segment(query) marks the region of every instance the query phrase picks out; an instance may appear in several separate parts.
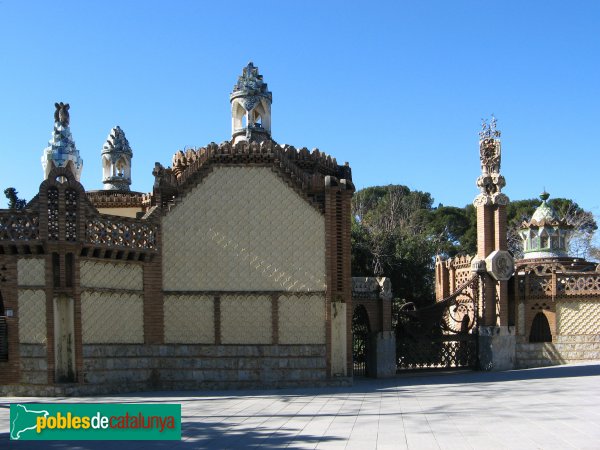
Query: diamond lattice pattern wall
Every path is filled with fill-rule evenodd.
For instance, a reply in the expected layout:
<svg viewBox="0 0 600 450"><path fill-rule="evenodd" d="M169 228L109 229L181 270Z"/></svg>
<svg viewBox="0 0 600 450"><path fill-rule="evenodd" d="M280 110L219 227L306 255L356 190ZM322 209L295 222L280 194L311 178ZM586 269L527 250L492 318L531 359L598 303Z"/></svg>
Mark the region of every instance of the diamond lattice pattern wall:
<svg viewBox="0 0 600 450"><path fill-rule="evenodd" d="M45 260L42 258L20 258L17 263L18 277L18 284L21 286L45 286Z"/></svg>
<svg viewBox="0 0 600 450"><path fill-rule="evenodd" d="M284 344L325 344L325 299L323 295L284 295L279 298L279 316L278 320L279 334L279 343Z"/></svg>
<svg viewBox="0 0 600 450"><path fill-rule="evenodd" d="M46 295L44 290L21 289L18 294L19 316L19 343L33 343L37 344L46 342Z"/></svg>
<svg viewBox="0 0 600 450"><path fill-rule="evenodd" d="M164 299L164 319L165 343L192 343L214 344L214 302L213 297L204 295L167 295Z"/></svg>
<svg viewBox="0 0 600 450"><path fill-rule="evenodd" d="M141 294L129 293L118 293L85 291L81 295L82 325L82 336L84 344L99 343L144 343L143 312L143 298Z"/></svg>
<svg viewBox="0 0 600 450"><path fill-rule="evenodd" d="M600 335L600 300L580 300L576 301L557 302L557 326L559 335Z"/></svg>
<svg viewBox="0 0 600 450"><path fill-rule="evenodd" d="M128 263L111 263L92 261L82 261L80 267L80 282L82 287L93 288L106 288L130 290L143 290L143 270L141 266L137 264Z"/></svg>
<svg viewBox="0 0 600 450"><path fill-rule="evenodd" d="M272 344L272 301L270 296L264 295L225 295L221 297L221 340L223 344Z"/></svg>
<svg viewBox="0 0 600 450"><path fill-rule="evenodd" d="M215 167L213 171L169 212L163 220L163 276L165 290L205 291L209 290L262 291L323 291L325 287L325 242L324 217L303 199L268 167Z"/></svg>

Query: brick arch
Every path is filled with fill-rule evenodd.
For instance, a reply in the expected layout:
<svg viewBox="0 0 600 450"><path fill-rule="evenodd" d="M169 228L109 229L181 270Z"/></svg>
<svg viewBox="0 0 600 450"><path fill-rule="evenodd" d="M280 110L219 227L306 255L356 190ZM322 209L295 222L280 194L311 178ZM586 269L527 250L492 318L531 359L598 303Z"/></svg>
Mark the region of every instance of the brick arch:
<svg viewBox="0 0 600 450"><path fill-rule="evenodd" d="M379 299L362 299L357 302L355 299L353 302L353 315L356 311L360 307L364 308L367 315L368 322L371 333L382 331L380 326L380 322Z"/></svg>
<svg viewBox="0 0 600 450"><path fill-rule="evenodd" d="M366 316L367 322L369 328L369 332L373 333L373 325L371 317L372 316L369 312L368 308L363 304L362 303L358 303L358 304L353 305L353 317L358 314L363 315L362 319L365 315Z"/></svg>
<svg viewBox="0 0 600 450"><path fill-rule="evenodd" d="M56 187L60 189L70 188L75 190L80 196L85 195L85 191L82 185L76 180L72 171L67 168L58 167L52 169L46 179L40 185L39 191L45 191L51 187ZM58 180L61 176L67 181L61 182Z"/></svg>
<svg viewBox="0 0 600 450"><path fill-rule="evenodd" d="M552 342L553 333L550 324L552 318L547 313L546 311L538 311L533 317L529 326L529 331L528 336L529 342Z"/></svg>

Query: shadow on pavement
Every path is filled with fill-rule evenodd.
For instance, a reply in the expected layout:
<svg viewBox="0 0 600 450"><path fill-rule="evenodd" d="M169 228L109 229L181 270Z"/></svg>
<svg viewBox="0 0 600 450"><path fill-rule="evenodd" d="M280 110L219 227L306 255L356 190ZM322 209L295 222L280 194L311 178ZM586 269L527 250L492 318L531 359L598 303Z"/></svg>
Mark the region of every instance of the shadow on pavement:
<svg viewBox="0 0 600 450"><path fill-rule="evenodd" d="M301 434L292 430L270 429L266 427L256 426L241 427L237 424L231 424L227 422L184 422L182 428L182 441L13 441L9 441L9 433L0 433L0 448L36 450L41 449L67 449L71 450L116 449L138 450L145 449L205 449L248 448L258 447L265 448L279 448L298 449L316 445L322 443L340 441L340 438ZM230 429L235 426L235 430Z"/></svg>
<svg viewBox="0 0 600 450"><path fill-rule="evenodd" d="M517 381L541 379L575 377L600 376L600 361L599 363L580 365L566 365L527 369L492 372L476 371L469 371L438 373L433 372L421 373L413 372L398 376L393 380L404 380L406 384L414 385L429 384L480 383L513 381Z"/></svg>
<svg viewBox="0 0 600 450"><path fill-rule="evenodd" d="M577 377L600 376L600 362L591 364L554 366L550 367L495 372L473 371L466 370L414 371L403 373L394 377L382 379L364 378L356 378L353 386L335 387L319 387L243 390L211 391L177 391L137 392L109 395L74 397L62 397L42 399L38 397L32 397L25 402L85 402L90 403L97 401L104 403L180 403L184 405L189 402L195 402L201 399L204 402L218 401L230 398L257 397L266 397L275 396L282 397L313 396L346 393L362 393L372 392L382 389L423 386L471 383L490 383L544 379ZM7 408L11 401L11 397L2 397L0 401L0 408Z"/></svg>

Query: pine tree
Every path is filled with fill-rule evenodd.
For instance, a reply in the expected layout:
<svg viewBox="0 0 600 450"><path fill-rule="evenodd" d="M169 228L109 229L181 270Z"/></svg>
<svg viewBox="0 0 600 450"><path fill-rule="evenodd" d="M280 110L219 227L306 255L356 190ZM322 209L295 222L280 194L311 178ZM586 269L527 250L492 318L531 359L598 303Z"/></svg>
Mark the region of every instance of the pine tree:
<svg viewBox="0 0 600 450"><path fill-rule="evenodd" d="M20 210L24 209L27 203L25 199L21 199L18 197L18 193L15 188L10 187L4 190L5 195L8 200L8 208L12 210Z"/></svg>

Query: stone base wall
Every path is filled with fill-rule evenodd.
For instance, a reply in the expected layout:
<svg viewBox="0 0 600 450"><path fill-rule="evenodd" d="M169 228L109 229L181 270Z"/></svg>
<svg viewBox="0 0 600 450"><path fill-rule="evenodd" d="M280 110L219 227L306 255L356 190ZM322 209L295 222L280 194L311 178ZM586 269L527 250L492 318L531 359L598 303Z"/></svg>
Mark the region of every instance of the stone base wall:
<svg viewBox="0 0 600 450"><path fill-rule="evenodd" d="M528 343L525 339L521 339L517 344L516 349L516 368L527 368L594 361L600 361L600 335L564 335L557 337L556 342L540 343Z"/></svg>
<svg viewBox="0 0 600 450"><path fill-rule="evenodd" d="M120 385L128 383L147 383L151 388L168 389L193 389L227 385L231 387L269 386L274 387L286 382L303 382L308 383L326 379L325 345L223 345L219 346L203 345L172 345L141 346L131 345L83 345L84 368L83 383L96 385L105 384Z"/></svg>
<svg viewBox="0 0 600 450"><path fill-rule="evenodd" d="M480 370L489 371L510 370L515 368L515 355L516 337L514 327L500 326L479 326L479 346L478 350L479 354L479 364Z"/></svg>
<svg viewBox="0 0 600 450"><path fill-rule="evenodd" d="M38 372L29 371L29 381L23 378L24 385L0 386L0 395L81 395L154 390L200 390L295 387L302 386L351 385L351 377L327 378L326 345L189 345L185 344L159 345L100 344L83 346L83 364L82 383L47 385L47 371L42 385L34 385L43 380L32 375Z"/></svg>
<svg viewBox="0 0 600 450"><path fill-rule="evenodd" d="M20 364L20 382L25 384L40 385L46 385L48 382L47 348L45 344L22 344L19 345L20 356L19 360Z"/></svg>
<svg viewBox="0 0 600 450"><path fill-rule="evenodd" d="M381 378L392 377L396 375L397 370L396 339L394 331L382 331L371 335L369 344L370 346L368 355L369 359L367 360L369 377Z"/></svg>

